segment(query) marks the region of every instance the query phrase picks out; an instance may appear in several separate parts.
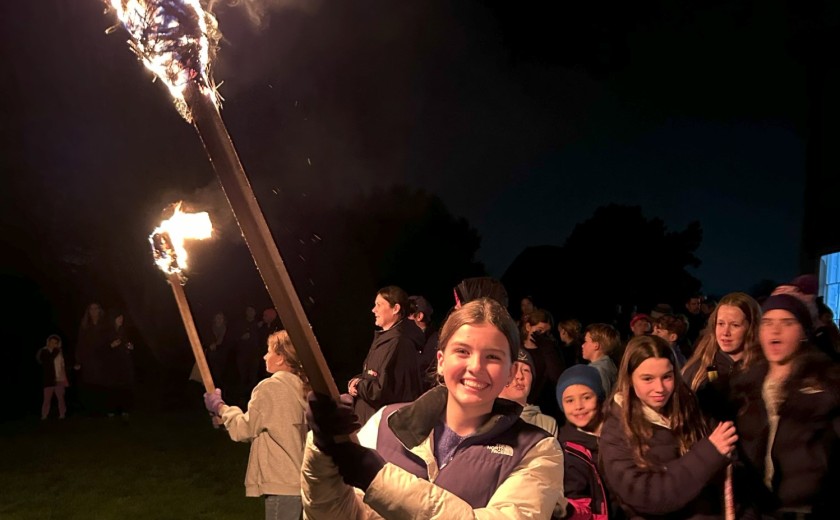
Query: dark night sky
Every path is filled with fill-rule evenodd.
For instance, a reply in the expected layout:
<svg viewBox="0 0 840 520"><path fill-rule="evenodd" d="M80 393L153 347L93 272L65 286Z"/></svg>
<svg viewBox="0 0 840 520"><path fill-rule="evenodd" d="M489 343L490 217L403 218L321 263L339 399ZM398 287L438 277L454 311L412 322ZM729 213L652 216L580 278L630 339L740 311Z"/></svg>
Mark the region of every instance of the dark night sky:
<svg viewBox="0 0 840 520"><path fill-rule="evenodd" d="M259 28L250 23L243 7L218 6L220 25L225 35L215 74L225 100L223 115L263 205L331 206L374 187L405 183L438 193L454 214L466 217L484 238L480 256L492 274L499 276L527 245L562 244L573 226L607 203L640 204L648 217L661 217L672 230L699 219L704 230L699 277L711 294L746 288L763 278L787 279L797 274L805 167L805 76L792 51L784 2L718 1L697 8L666 0L639 11L620 2L591 2L584 6L523 7L511 2L371 1L344 2L274 2ZM144 240L161 207L178 197L213 197L215 178L192 128L178 117L165 92L127 50L125 32L103 33L114 20L99 1L48 1L4 3L0 9L2 32L3 222L7 240L26 222L41 239L31 255L72 254L72 238L92 234L119 240Z"/></svg>

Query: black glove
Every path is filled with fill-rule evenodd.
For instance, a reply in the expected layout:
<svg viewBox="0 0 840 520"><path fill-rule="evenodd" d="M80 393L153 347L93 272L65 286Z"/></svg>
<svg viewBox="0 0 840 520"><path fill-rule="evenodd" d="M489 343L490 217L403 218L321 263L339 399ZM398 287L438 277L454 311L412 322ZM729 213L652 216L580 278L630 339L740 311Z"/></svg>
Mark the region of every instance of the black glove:
<svg viewBox="0 0 840 520"><path fill-rule="evenodd" d="M308 405L306 415L307 422L313 433L313 441L318 448L325 453L330 454L332 449L336 444L335 437L340 436L347 436L359 430L361 426L358 418L353 409L353 398L348 394L342 394L338 402L328 396L310 391L308 395Z"/></svg>
<svg viewBox="0 0 840 520"><path fill-rule="evenodd" d="M330 453L345 483L356 488L366 491L372 481L385 464L384 460L376 451L351 442L343 442L332 445Z"/></svg>
<svg viewBox="0 0 840 520"><path fill-rule="evenodd" d="M342 394L338 402L326 395L310 392L308 396L308 406L306 415L308 424L313 433L313 441L321 451L331 456L346 484L365 490L384 464L382 457L374 450L369 449L352 442L336 442L336 437L349 435L357 431L362 427L353 409L353 397L347 394Z"/></svg>

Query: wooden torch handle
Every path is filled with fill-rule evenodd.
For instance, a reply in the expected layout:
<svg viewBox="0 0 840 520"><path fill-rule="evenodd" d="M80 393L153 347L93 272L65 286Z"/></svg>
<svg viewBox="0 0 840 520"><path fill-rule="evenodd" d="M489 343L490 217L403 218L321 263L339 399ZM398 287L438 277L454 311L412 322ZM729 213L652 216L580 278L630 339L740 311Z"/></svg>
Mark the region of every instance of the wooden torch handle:
<svg viewBox="0 0 840 520"><path fill-rule="evenodd" d="M201 376L206 392L211 393L215 391L215 386L212 377L199 337L186 297L183 287L177 274L171 274L168 278L169 283L172 288L174 296L186 330L195 360Z"/></svg>

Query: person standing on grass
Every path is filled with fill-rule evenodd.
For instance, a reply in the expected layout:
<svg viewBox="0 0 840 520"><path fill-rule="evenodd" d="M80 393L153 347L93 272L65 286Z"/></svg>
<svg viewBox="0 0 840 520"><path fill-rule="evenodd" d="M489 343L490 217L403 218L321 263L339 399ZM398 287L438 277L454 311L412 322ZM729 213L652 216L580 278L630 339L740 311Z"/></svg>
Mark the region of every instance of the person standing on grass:
<svg viewBox="0 0 840 520"><path fill-rule="evenodd" d="M245 482L247 497L264 497L266 519L299 520L302 514L300 474L307 428L305 419L306 407L305 397L310 390L309 380L299 360L295 349L286 331L280 331L269 335L267 352L264 357L266 371L273 375L258 384L254 389L246 413L236 406L229 406L222 400L221 389L204 394L205 406L213 414L220 417L232 441L252 442Z"/></svg>
<svg viewBox="0 0 840 520"><path fill-rule="evenodd" d="M64 357L62 351L62 342L60 336L54 334L47 337L46 345L39 350L37 357L38 361L42 366L43 388L43 399L41 413L41 420L46 420L50 413L52 398L54 394L58 403L59 418L64 419L66 415L66 407L64 398L65 390L68 385Z"/></svg>

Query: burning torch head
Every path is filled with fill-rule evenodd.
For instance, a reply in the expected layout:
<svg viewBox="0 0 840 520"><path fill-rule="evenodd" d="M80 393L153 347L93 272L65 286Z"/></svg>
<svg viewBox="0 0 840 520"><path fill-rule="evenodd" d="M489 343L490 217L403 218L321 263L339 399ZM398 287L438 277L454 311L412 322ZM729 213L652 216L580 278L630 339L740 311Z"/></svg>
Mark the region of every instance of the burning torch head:
<svg viewBox="0 0 840 520"><path fill-rule="evenodd" d="M187 252L184 246L185 239L202 239L209 238L212 233L212 225L208 213L204 212L196 213L187 213L180 211L181 204L179 201L174 207L172 216L155 229L149 238L151 244L155 262L162 271L168 275L178 274L182 283L186 280L182 271L187 267Z"/></svg>
<svg viewBox="0 0 840 520"><path fill-rule="evenodd" d="M177 253L174 248L168 232L163 231L154 233L150 237L150 241L152 246L154 262L165 272L170 273L182 272L178 265Z"/></svg>
<svg viewBox="0 0 840 520"><path fill-rule="evenodd" d="M106 0L130 35L129 45L144 65L166 84L181 115L190 123L192 118L184 99L185 89L192 84L217 104L218 100L211 72L211 68L221 35L215 18L210 12L203 9L199 0Z"/></svg>

